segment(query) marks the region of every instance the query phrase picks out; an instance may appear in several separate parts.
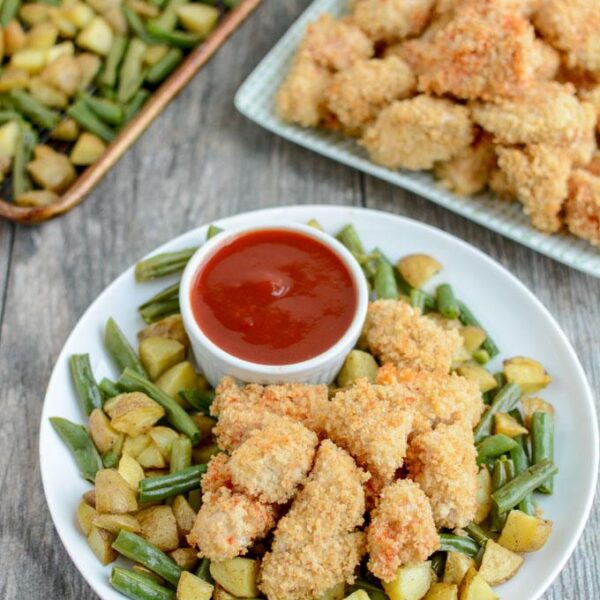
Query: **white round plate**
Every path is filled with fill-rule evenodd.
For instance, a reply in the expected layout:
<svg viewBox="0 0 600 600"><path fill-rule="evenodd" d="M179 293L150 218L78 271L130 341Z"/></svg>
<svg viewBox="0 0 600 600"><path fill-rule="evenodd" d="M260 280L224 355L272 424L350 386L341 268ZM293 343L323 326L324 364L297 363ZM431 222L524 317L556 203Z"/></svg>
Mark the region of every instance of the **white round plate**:
<svg viewBox="0 0 600 600"><path fill-rule="evenodd" d="M534 600L542 595L566 563L580 537L591 508L597 478L599 446L596 416L591 391L581 366L568 340L548 311L520 282L501 266L473 247L446 233L408 219L370 210L327 206L297 206L256 211L225 219L216 223L222 227L289 221L304 223L315 217L328 232L335 232L348 223L354 223L367 249L378 247L393 260L409 253L425 252L436 256L445 266L434 282L451 282L458 295L469 305L499 345L501 353L493 367L499 366L501 359L515 355L525 355L540 360L554 379L542 395L556 407L556 461L559 468L554 495L540 499L546 517L554 521L553 533L542 551L526 556L525 564L514 579L495 589L502 599ZM167 285L167 281L136 284L132 266L106 288L80 319L63 348L50 379L43 409L40 436L41 473L48 505L56 528L71 558L89 584L103 600L122 600L123 596L111 589L108 578L112 566L101 567L75 523L75 511L82 494L91 486L80 477L68 450L49 424L48 417L61 416L80 423L84 421L69 377L68 358L73 353L89 353L96 378L117 376L102 346L101 332L107 319L112 315L132 341L143 324L135 309L139 304ZM162 252L198 245L205 239L206 225L174 239L155 251Z"/></svg>

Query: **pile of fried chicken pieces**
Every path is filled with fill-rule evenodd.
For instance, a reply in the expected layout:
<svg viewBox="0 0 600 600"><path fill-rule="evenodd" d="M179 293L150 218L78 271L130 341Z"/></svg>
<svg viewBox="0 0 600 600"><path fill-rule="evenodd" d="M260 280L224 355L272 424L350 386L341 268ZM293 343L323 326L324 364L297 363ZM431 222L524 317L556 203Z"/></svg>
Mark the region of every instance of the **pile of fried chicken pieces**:
<svg viewBox="0 0 600 600"><path fill-rule="evenodd" d="M574 235L600 246L600 159L596 136L600 128L600 1L594 0L351 0L351 14L337 20L326 14L308 26L289 74L276 96L278 113L284 121L304 126L333 128L358 138L374 162L392 169L432 170L443 186L460 195L473 195L488 187L504 200L519 201L535 228L552 234L566 228Z"/></svg>
<svg viewBox="0 0 600 600"><path fill-rule="evenodd" d="M229 377L220 382L212 409L218 420L213 432L223 452L213 457L202 480L203 502L187 540L202 556L217 562L245 554L259 540L267 538L259 572L259 587L269 600L313 600L340 582L352 583L361 560L368 554L368 569L383 581L392 581L399 566L424 561L439 548L439 529L455 530L465 526L475 517L478 467L472 430L484 408L478 385L450 371L453 358L461 349L463 341L456 328L440 324L402 300L378 300L370 304L364 331L364 342L381 363L375 383L363 379L331 395L326 385L292 384L264 386L253 384L242 387Z"/></svg>

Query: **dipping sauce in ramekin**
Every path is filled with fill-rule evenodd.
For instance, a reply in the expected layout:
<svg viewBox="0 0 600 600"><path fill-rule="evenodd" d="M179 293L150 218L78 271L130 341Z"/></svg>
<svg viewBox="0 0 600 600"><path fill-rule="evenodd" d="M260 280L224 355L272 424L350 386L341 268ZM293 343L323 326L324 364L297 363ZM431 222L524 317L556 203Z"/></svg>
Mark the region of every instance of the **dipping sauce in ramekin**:
<svg viewBox="0 0 600 600"><path fill-rule="evenodd" d="M183 275L180 296L183 319L197 359L212 384L224 375L232 375L243 380L270 383L277 381L325 382L332 380L347 354L356 343L365 317L368 298L366 283L359 266L347 250L333 237L304 225L283 224L259 228L241 228L223 232L205 244L190 261Z"/></svg>

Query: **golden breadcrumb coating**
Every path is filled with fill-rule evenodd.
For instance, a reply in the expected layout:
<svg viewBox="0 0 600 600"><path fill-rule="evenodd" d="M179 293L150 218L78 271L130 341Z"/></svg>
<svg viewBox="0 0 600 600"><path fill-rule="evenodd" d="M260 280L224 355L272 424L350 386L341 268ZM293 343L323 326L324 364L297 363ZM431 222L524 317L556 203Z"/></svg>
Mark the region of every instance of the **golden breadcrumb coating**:
<svg viewBox="0 0 600 600"><path fill-rule="evenodd" d="M263 429L253 432L244 443L234 450L228 464L228 469L234 486L250 496L258 498L261 502L282 504L291 499L298 487L304 480L312 465L318 440L316 434L299 423L284 417L272 416Z"/></svg>
<svg viewBox="0 0 600 600"><path fill-rule="evenodd" d="M418 90L440 95L447 94L466 99L487 99L500 95L511 94L516 89L528 84L535 78L535 65L539 63L539 51L536 52L534 29L525 17L503 6L500 1L468 3L456 11L452 19L429 39L421 39L407 43L405 56L412 55L408 61L418 74Z"/></svg>
<svg viewBox="0 0 600 600"><path fill-rule="evenodd" d="M589 89L580 91L579 94L582 100L592 105L594 108L596 115L596 126L599 133L600 131L600 85L596 85Z"/></svg>
<svg viewBox="0 0 600 600"><path fill-rule="evenodd" d="M433 373L404 368L399 368L390 363L385 363L378 371L376 382L384 389L389 388L389 394L400 407L413 409L426 419L428 427L442 423L449 424L461 422L472 428L478 423L484 408L481 392L477 384L455 373Z"/></svg>
<svg viewBox="0 0 600 600"><path fill-rule="evenodd" d="M241 444L254 430L262 428L270 414L286 416L301 423L319 435L322 433L324 416L328 401L328 389L326 385L288 384L264 386L252 383L241 388L231 377L225 377L218 383L215 399L211 407L211 415L219 417L213 432L221 449L232 450Z"/></svg>
<svg viewBox="0 0 600 600"><path fill-rule="evenodd" d="M276 107L279 117L286 122L299 124L304 127L317 126L326 117L325 92L331 80L331 74L327 69L309 58L302 58L296 61L279 90L276 99Z"/></svg>
<svg viewBox="0 0 600 600"><path fill-rule="evenodd" d="M597 151L593 156L590 162L585 166L585 170L593 174L593 175L600 176L600 152Z"/></svg>
<svg viewBox="0 0 600 600"><path fill-rule="evenodd" d="M430 500L436 526L449 528L464 527L473 519L476 510L477 478L476 450L471 429L461 424L446 425L441 423L433 430L415 436L410 443L406 460L410 477L417 482Z"/></svg>
<svg viewBox="0 0 600 600"><path fill-rule="evenodd" d="M354 571L365 551L364 534L353 531L364 523L365 501L363 485L369 478L368 474L357 467L350 455L329 440L324 440L318 449L314 467L305 485L296 496L289 511L279 522L275 531L271 551L266 554L262 562L259 586L270 600L311 600L320 596L325 590L342 581L354 582Z"/></svg>
<svg viewBox="0 0 600 600"><path fill-rule="evenodd" d="M516 201L516 191L510 183L508 178L504 172L497 166L491 170L488 182L488 186L496 195L498 199L510 202Z"/></svg>
<svg viewBox="0 0 600 600"><path fill-rule="evenodd" d="M534 76L536 80L551 80L555 79L559 71L561 60L560 53L551 46L537 37L534 42L535 57Z"/></svg>
<svg viewBox="0 0 600 600"><path fill-rule="evenodd" d="M324 14L308 26L298 49L298 58L309 58L321 66L334 71L346 69L358 60L370 58L374 52L372 41L354 24L348 19L334 19L330 14Z"/></svg>
<svg viewBox="0 0 600 600"><path fill-rule="evenodd" d="M481 7L488 6L492 8L499 8L528 17L532 15L540 6L544 0L438 0L436 7L436 13L442 14L462 8L469 5L475 5Z"/></svg>
<svg viewBox="0 0 600 600"><path fill-rule="evenodd" d="M471 104L473 119L484 129L493 134L497 143L504 144L542 144L566 145L571 144L587 133L590 120L590 107L580 102L575 95L572 87L554 82L537 82L513 97L509 98L499 98L487 103L475 102Z"/></svg>
<svg viewBox="0 0 600 600"><path fill-rule="evenodd" d="M207 470L202 477L201 481L201 485L203 493L217 492L222 487L232 487L231 476L228 467L229 458L227 454L223 453L219 453L210 458L207 466Z"/></svg>
<svg viewBox="0 0 600 600"><path fill-rule="evenodd" d="M434 167L434 173L444 187L456 194L467 196L476 194L485 188L491 172L495 165L496 155L491 136L484 133L479 135L475 142L454 158L448 161L437 163Z"/></svg>
<svg viewBox="0 0 600 600"><path fill-rule="evenodd" d="M366 379L362 379L349 389L339 391L331 401L327 416L326 429L328 437L351 454L358 464L364 467L374 476L386 482L393 479L398 468L402 467L407 448L407 439L413 428L413 410L401 410L395 399L392 387L372 385Z"/></svg>
<svg viewBox="0 0 600 600"><path fill-rule="evenodd" d="M334 114L347 132L358 135L364 126L373 120L382 109L396 99L402 99L409 96L415 85L415 77L406 63L400 58L392 56L384 59L375 59L358 61L351 67L334 75L332 81L325 94L328 109Z"/></svg>
<svg viewBox="0 0 600 600"><path fill-rule="evenodd" d="M397 481L389 485L382 491L380 501L371 514L371 522L367 530L367 546L369 555L368 568L375 576L387 582L394 579L400 566L424 561L441 546L429 500L418 484L406 479Z"/></svg>
<svg viewBox="0 0 600 600"><path fill-rule="evenodd" d="M596 0L545 0L540 8L533 17L533 21L536 28L548 42L558 49L566 53L566 63L570 68L579 67L600 77L600 3Z"/></svg>
<svg viewBox="0 0 600 600"><path fill-rule="evenodd" d="M196 517L193 527L187 537L188 544L199 547L199 555L216 561L229 559L245 554L254 541L265 536L275 526L275 509L271 506L263 504L243 494L234 492L223 486L218 491L205 493L203 497L203 503Z"/></svg>
<svg viewBox="0 0 600 600"><path fill-rule="evenodd" d="M354 0L352 8L353 21L372 39L376 41L393 42L405 37L417 35L423 30L429 19L435 0Z"/></svg>
<svg viewBox="0 0 600 600"><path fill-rule="evenodd" d="M558 231L562 224L560 214L568 192L568 181L572 166L572 159L567 153L553 146L543 144L526 146L522 149L497 147L499 168L506 174L510 186L514 188L517 198L523 205L524 211L531 219L534 226L542 231L552 233Z"/></svg>
<svg viewBox="0 0 600 600"><path fill-rule="evenodd" d="M402 301L390 300L377 300L370 303L364 330L364 335L371 352L383 362L390 362L402 367L408 367L419 370L448 373L454 356L462 345L462 338L455 330L446 331L431 320L421 315L419 310Z"/></svg>
<svg viewBox="0 0 600 600"><path fill-rule="evenodd" d="M578 237L585 239L596 246L600 246L600 177L586 170L579 169L574 171L571 177L569 187L569 195L565 205L565 221L569 231Z"/></svg>
<svg viewBox="0 0 600 600"><path fill-rule="evenodd" d="M386 167L416 170L432 168L437 161L450 160L470 145L473 139L473 128L466 108L446 100L421 95L411 99L394 102L380 112L374 124L367 128L361 143L368 151L373 161Z"/></svg>

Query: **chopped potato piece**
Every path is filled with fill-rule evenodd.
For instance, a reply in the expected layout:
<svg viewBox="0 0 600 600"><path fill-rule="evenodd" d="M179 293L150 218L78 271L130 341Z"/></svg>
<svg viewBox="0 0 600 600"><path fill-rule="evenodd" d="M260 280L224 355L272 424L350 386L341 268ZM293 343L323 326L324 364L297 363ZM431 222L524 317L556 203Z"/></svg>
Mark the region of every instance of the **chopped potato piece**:
<svg viewBox="0 0 600 600"><path fill-rule="evenodd" d="M494 416L494 433L507 435L509 437L515 437L521 435L528 435L528 430L509 414L503 413L496 413Z"/></svg>
<svg viewBox="0 0 600 600"><path fill-rule="evenodd" d="M42 71L46 64L46 52L42 50L30 49L26 48L18 51L12 55L10 63L11 67L24 70L31 75L34 75Z"/></svg>
<svg viewBox="0 0 600 600"><path fill-rule="evenodd" d="M174 498L171 506L176 520L180 536L187 535L192 528L196 517L196 513L187 500L184 495L179 495Z"/></svg>
<svg viewBox="0 0 600 600"><path fill-rule="evenodd" d="M148 434L141 434L133 437L128 436L125 441L123 449L123 453L135 458L153 441Z"/></svg>
<svg viewBox="0 0 600 600"><path fill-rule="evenodd" d="M55 61L62 56L65 56L74 58L75 53L75 49L73 43L69 41L65 41L65 42L55 45L50 48L47 53L47 65Z"/></svg>
<svg viewBox="0 0 600 600"><path fill-rule="evenodd" d="M473 520L477 524L483 522L489 514L492 508L493 502L491 498L492 490L492 479L487 467L484 466L480 468L477 476L478 486L476 497L476 512Z"/></svg>
<svg viewBox="0 0 600 600"><path fill-rule="evenodd" d="M62 91L70 97L73 96L78 89L82 76L80 66L74 57L67 54L62 54L48 64L41 75L42 80Z"/></svg>
<svg viewBox="0 0 600 600"><path fill-rule="evenodd" d="M48 190L30 190L21 194L14 199L14 203L19 206L37 207L50 205L58 200L59 198L58 194Z"/></svg>
<svg viewBox="0 0 600 600"><path fill-rule="evenodd" d="M179 567L186 571L190 571L196 566L199 561L197 550L193 548L186 547L182 547L174 550L169 553L172 559L177 563Z"/></svg>
<svg viewBox="0 0 600 600"><path fill-rule="evenodd" d="M119 6L113 6L104 12L103 15L107 22L111 27L115 34L126 35L128 31L128 27L126 19L123 12Z"/></svg>
<svg viewBox="0 0 600 600"><path fill-rule="evenodd" d="M447 557L444 572L443 582L445 583L458 585L461 583L469 569L475 565L475 561L470 557L462 553L452 551L447 553Z"/></svg>
<svg viewBox="0 0 600 600"><path fill-rule="evenodd" d="M433 572L429 561L401 566L398 571L394 580L390 582L383 582L384 590L391 600L419 600L425 596L431 585L433 580Z"/></svg>
<svg viewBox="0 0 600 600"><path fill-rule="evenodd" d="M25 71L21 69L17 69L9 67L0 74L0 93L8 92L13 89L24 89L28 86L29 78L29 74Z"/></svg>
<svg viewBox="0 0 600 600"><path fill-rule="evenodd" d="M177 600L211 600L213 594L214 586L200 578L186 571L183 571L178 583L176 596Z"/></svg>
<svg viewBox="0 0 600 600"><path fill-rule="evenodd" d="M5 55L10 56L25 47L27 40L27 36L18 20L12 19L5 27L3 32L4 52Z"/></svg>
<svg viewBox="0 0 600 600"><path fill-rule="evenodd" d="M121 476L134 491L137 491L141 480L145 477L143 469L136 459L123 451L123 453L119 461L118 471Z"/></svg>
<svg viewBox="0 0 600 600"><path fill-rule="evenodd" d="M143 18L150 18L158 16L160 13L160 8L144 0L126 0L126 5L130 8Z"/></svg>
<svg viewBox="0 0 600 600"><path fill-rule="evenodd" d="M96 506L96 502L95 489L93 488L84 493L82 497L85 502L94 509Z"/></svg>
<svg viewBox="0 0 600 600"><path fill-rule="evenodd" d="M487 338L487 334L482 328L474 326L464 326L459 331L459 332L463 338L465 348L469 354L471 354L480 347Z"/></svg>
<svg viewBox="0 0 600 600"><path fill-rule="evenodd" d="M183 400L177 395L181 391L197 388L198 377L193 366L189 361L183 361L171 367L156 379L155 384L161 389L180 403L183 404Z"/></svg>
<svg viewBox="0 0 600 600"><path fill-rule="evenodd" d="M47 4L39 3L28 3L22 5L19 10L19 16L20 20L30 27L47 20L49 13L49 7Z"/></svg>
<svg viewBox="0 0 600 600"><path fill-rule="evenodd" d="M458 584L442 583L433 583L423 600L458 600Z"/></svg>
<svg viewBox="0 0 600 600"><path fill-rule="evenodd" d="M345 596L345 589L346 587L344 582L340 582L325 591L317 600L343 600Z"/></svg>
<svg viewBox="0 0 600 600"><path fill-rule="evenodd" d="M136 436L143 433L147 433L153 425L165 415L165 409L145 394L141 392L134 392L121 394L108 401L105 405L105 410L111 418L111 424L114 429L132 436Z"/></svg>
<svg viewBox="0 0 600 600"><path fill-rule="evenodd" d="M96 408L89 414L89 429L91 437L99 452L103 454L111 449L121 435L112 427L108 418L102 409Z"/></svg>
<svg viewBox="0 0 600 600"><path fill-rule="evenodd" d="M93 522L94 518L98 515L97 511L92 507L82 498L77 508L76 515L77 522L79 527L83 534L87 536L90 532Z"/></svg>
<svg viewBox="0 0 600 600"><path fill-rule="evenodd" d="M114 561L118 557L118 553L112 548L112 544L115 538L114 534L93 525L92 526L89 533L87 539L89 546L102 564L106 565Z"/></svg>
<svg viewBox="0 0 600 600"><path fill-rule="evenodd" d="M20 134L20 129L18 123L15 121L8 121L0 127L0 155L6 157L10 158L14 157L16 147Z"/></svg>
<svg viewBox="0 0 600 600"><path fill-rule="evenodd" d="M144 54L144 64L151 66L155 64L161 60L165 56L169 50L169 48L167 45L159 44L148 45Z"/></svg>
<svg viewBox="0 0 600 600"><path fill-rule="evenodd" d="M66 108L68 104L68 98L63 92L47 84L38 77L35 77L30 80L28 85L31 95L43 105L53 108Z"/></svg>
<svg viewBox="0 0 600 600"><path fill-rule="evenodd" d="M235 558L218 562L213 561L210 565L210 573L214 580L226 590L235 596L241 598L255 598L258 594L257 582L258 568L259 568L258 561L248 558L237 557Z"/></svg>
<svg viewBox="0 0 600 600"><path fill-rule="evenodd" d="M26 48L46 51L46 63L50 62L49 58L51 49L55 46L59 33L58 28L50 22L45 22L35 25L27 34Z"/></svg>
<svg viewBox="0 0 600 600"><path fill-rule="evenodd" d="M153 468L157 469L161 469L166 467L168 463L157 445L152 441L136 458L137 462L145 469Z"/></svg>
<svg viewBox="0 0 600 600"><path fill-rule="evenodd" d="M82 2L73 2L62 8L61 12L63 17L78 29L82 29L92 21L95 16L94 10Z"/></svg>
<svg viewBox="0 0 600 600"><path fill-rule="evenodd" d="M119 473L116 469L102 469L97 472L95 482L96 510L100 513L109 513L122 514L132 512L138 509L136 494L131 488L129 484Z"/></svg>
<svg viewBox="0 0 600 600"><path fill-rule="evenodd" d="M51 131L50 136L51 138L63 141L74 141L78 138L80 131L79 124L71 118L65 118Z"/></svg>
<svg viewBox="0 0 600 600"><path fill-rule="evenodd" d="M548 402L538 397L530 397L522 399L525 427L528 429L531 427L531 420L535 412L545 412L551 415L554 415L554 407Z"/></svg>
<svg viewBox="0 0 600 600"><path fill-rule="evenodd" d="M216 422L213 418L209 417L203 413L196 413L192 415L192 418L200 430L201 434L201 439L206 440L210 438L212 430L215 426Z"/></svg>
<svg viewBox="0 0 600 600"><path fill-rule="evenodd" d="M353 383L361 378L367 378L372 384L377 377L378 365L372 354L359 350L352 350L347 356L337 377L337 383L339 387L344 387Z"/></svg>
<svg viewBox="0 0 600 600"><path fill-rule="evenodd" d="M213 600L236 600L235 596L231 594L219 585L217 584L215 587L213 594Z"/></svg>
<svg viewBox="0 0 600 600"><path fill-rule="evenodd" d="M427 281L438 273L442 268L442 264L430 255L422 254L412 254L404 257L397 262L397 269L409 285L416 288L421 288Z"/></svg>
<svg viewBox="0 0 600 600"><path fill-rule="evenodd" d="M365 590L361 589L359 589L344 598L344 600L370 600L370 597Z"/></svg>
<svg viewBox="0 0 600 600"><path fill-rule="evenodd" d="M157 505L142 510L137 514L137 518L140 524L142 536L162 550L166 552L176 549L179 544L179 537L176 520L171 507L167 505Z"/></svg>
<svg viewBox="0 0 600 600"><path fill-rule="evenodd" d="M136 533L140 531L140 526L138 520L134 516L126 514L97 514L93 520L93 525L106 530L117 535L122 528L123 530Z"/></svg>
<svg viewBox="0 0 600 600"><path fill-rule="evenodd" d="M60 194L66 190L77 177L76 171L66 155L53 151L42 157L36 158L27 164L27 170L36 184L43 188Z"/></svg>
<svg viewBox="0 0 600 600"><path fill-rule="evenodd" d="M148 326L138 334L139 343L150 337L161 337L175 340L182 344L187 349L189 345L189 339L183 325L181 314L175 314L160 320Z"/></svg>
<svg viewBox="0 0 600 600"><path fill-rule="evenodd" d="M504 361L504 372L509 383L517 383L524 394L532 393L544 388L551 382L551 378L546 372L540 363L530 358L518 356Z"/></svg>
<svg viewBox="0 0 600 600"><path fill-rule="evenodd" d="M457 369L458 374L473 382L477 383L481 392L484 393L497 387L497 382L493 375L480 365L470 362L460 365Z"/></svg>
<svg viewBox="0 0 600 600"><path fill-rule="evenodd" d="M529 552L536 551L543 547L551 533L552 529L552 522L540 518L535 516L531 516L517 510L513 510L509 512L506 523L498 540L498 543L505 548L514 552Z"/></svg>
<svg viewBox="0 0 600 600"><path fill-rule="evenodd" d="M87 166L96 162L104 153L106 149L106 144L97 136L88 132L83 132L75 144L70 153L70 158L72 163L77 166Z"/></svg>
<svg viewBox="0 0 600 600"><path fill-rule="evenodd" d="M177 15L181 24L185 29L202 37L206 37L214 28L219 18L219 10L215 7L200 3L194 2L187 4L183 4L177 8Z"/></svg>
<svg viewBox="0 0 600 600"><path fill-rule="evenodd" d="M176 431L169 427L161 426L155 426L149 430L148 434L160 450L161 454L168 460L171 454L171 448L173 441L179 437L179 435Z"/></svg>
<svg viewBox="0 0 600 600"><path fill-rule="evenodd" d="M85 52L77 55L76 60L80 68L81 74L81 78L79 86L81 89L85 89L92 84L102 65L101 59L94 54Z"/></svg>
<svg viewBox="0 0 600 600"><path fill-rule="evenodd" d="M490 539L486 543L484 552L479 570L479 573L490 586L496 586L512 578L523 564L524 560L521 556L507 549Z"/></svg>
<svg viewBox="0 0 600 600"><path fill-rule="evenodd" d="M113 33L111 27L105 19L97 15L91 20L76 38L77 45L84 49L89 50L103 56L107 55L111 47L113 39Z"/></svg>
<svg viewBox="0 0 600 600"><path fill-rule="evenodd" d="M51 7L49 10L49 16L50 20L57 28L61 37L68 38L73 38L77 32L77 27L72 23L66 19L61 10L57 7Z"/></svg>
<svg viewBox="0 0 600 600"><path fill-rule="evenodd" d="M459 600L499 600L497 595L492 590L486 581L479 575L474 567L471 567L468 571L460 585L459 590Z"/></svg>
<svg viewBox="0 0 600 600"><path fill-rule="evenodd" d="M185 357L185 347L179 342L169 338L153 336L143 339L139 346L139 350L140 360L150 376L154 380L171 367L178 363L183 361Z"/></svg>

